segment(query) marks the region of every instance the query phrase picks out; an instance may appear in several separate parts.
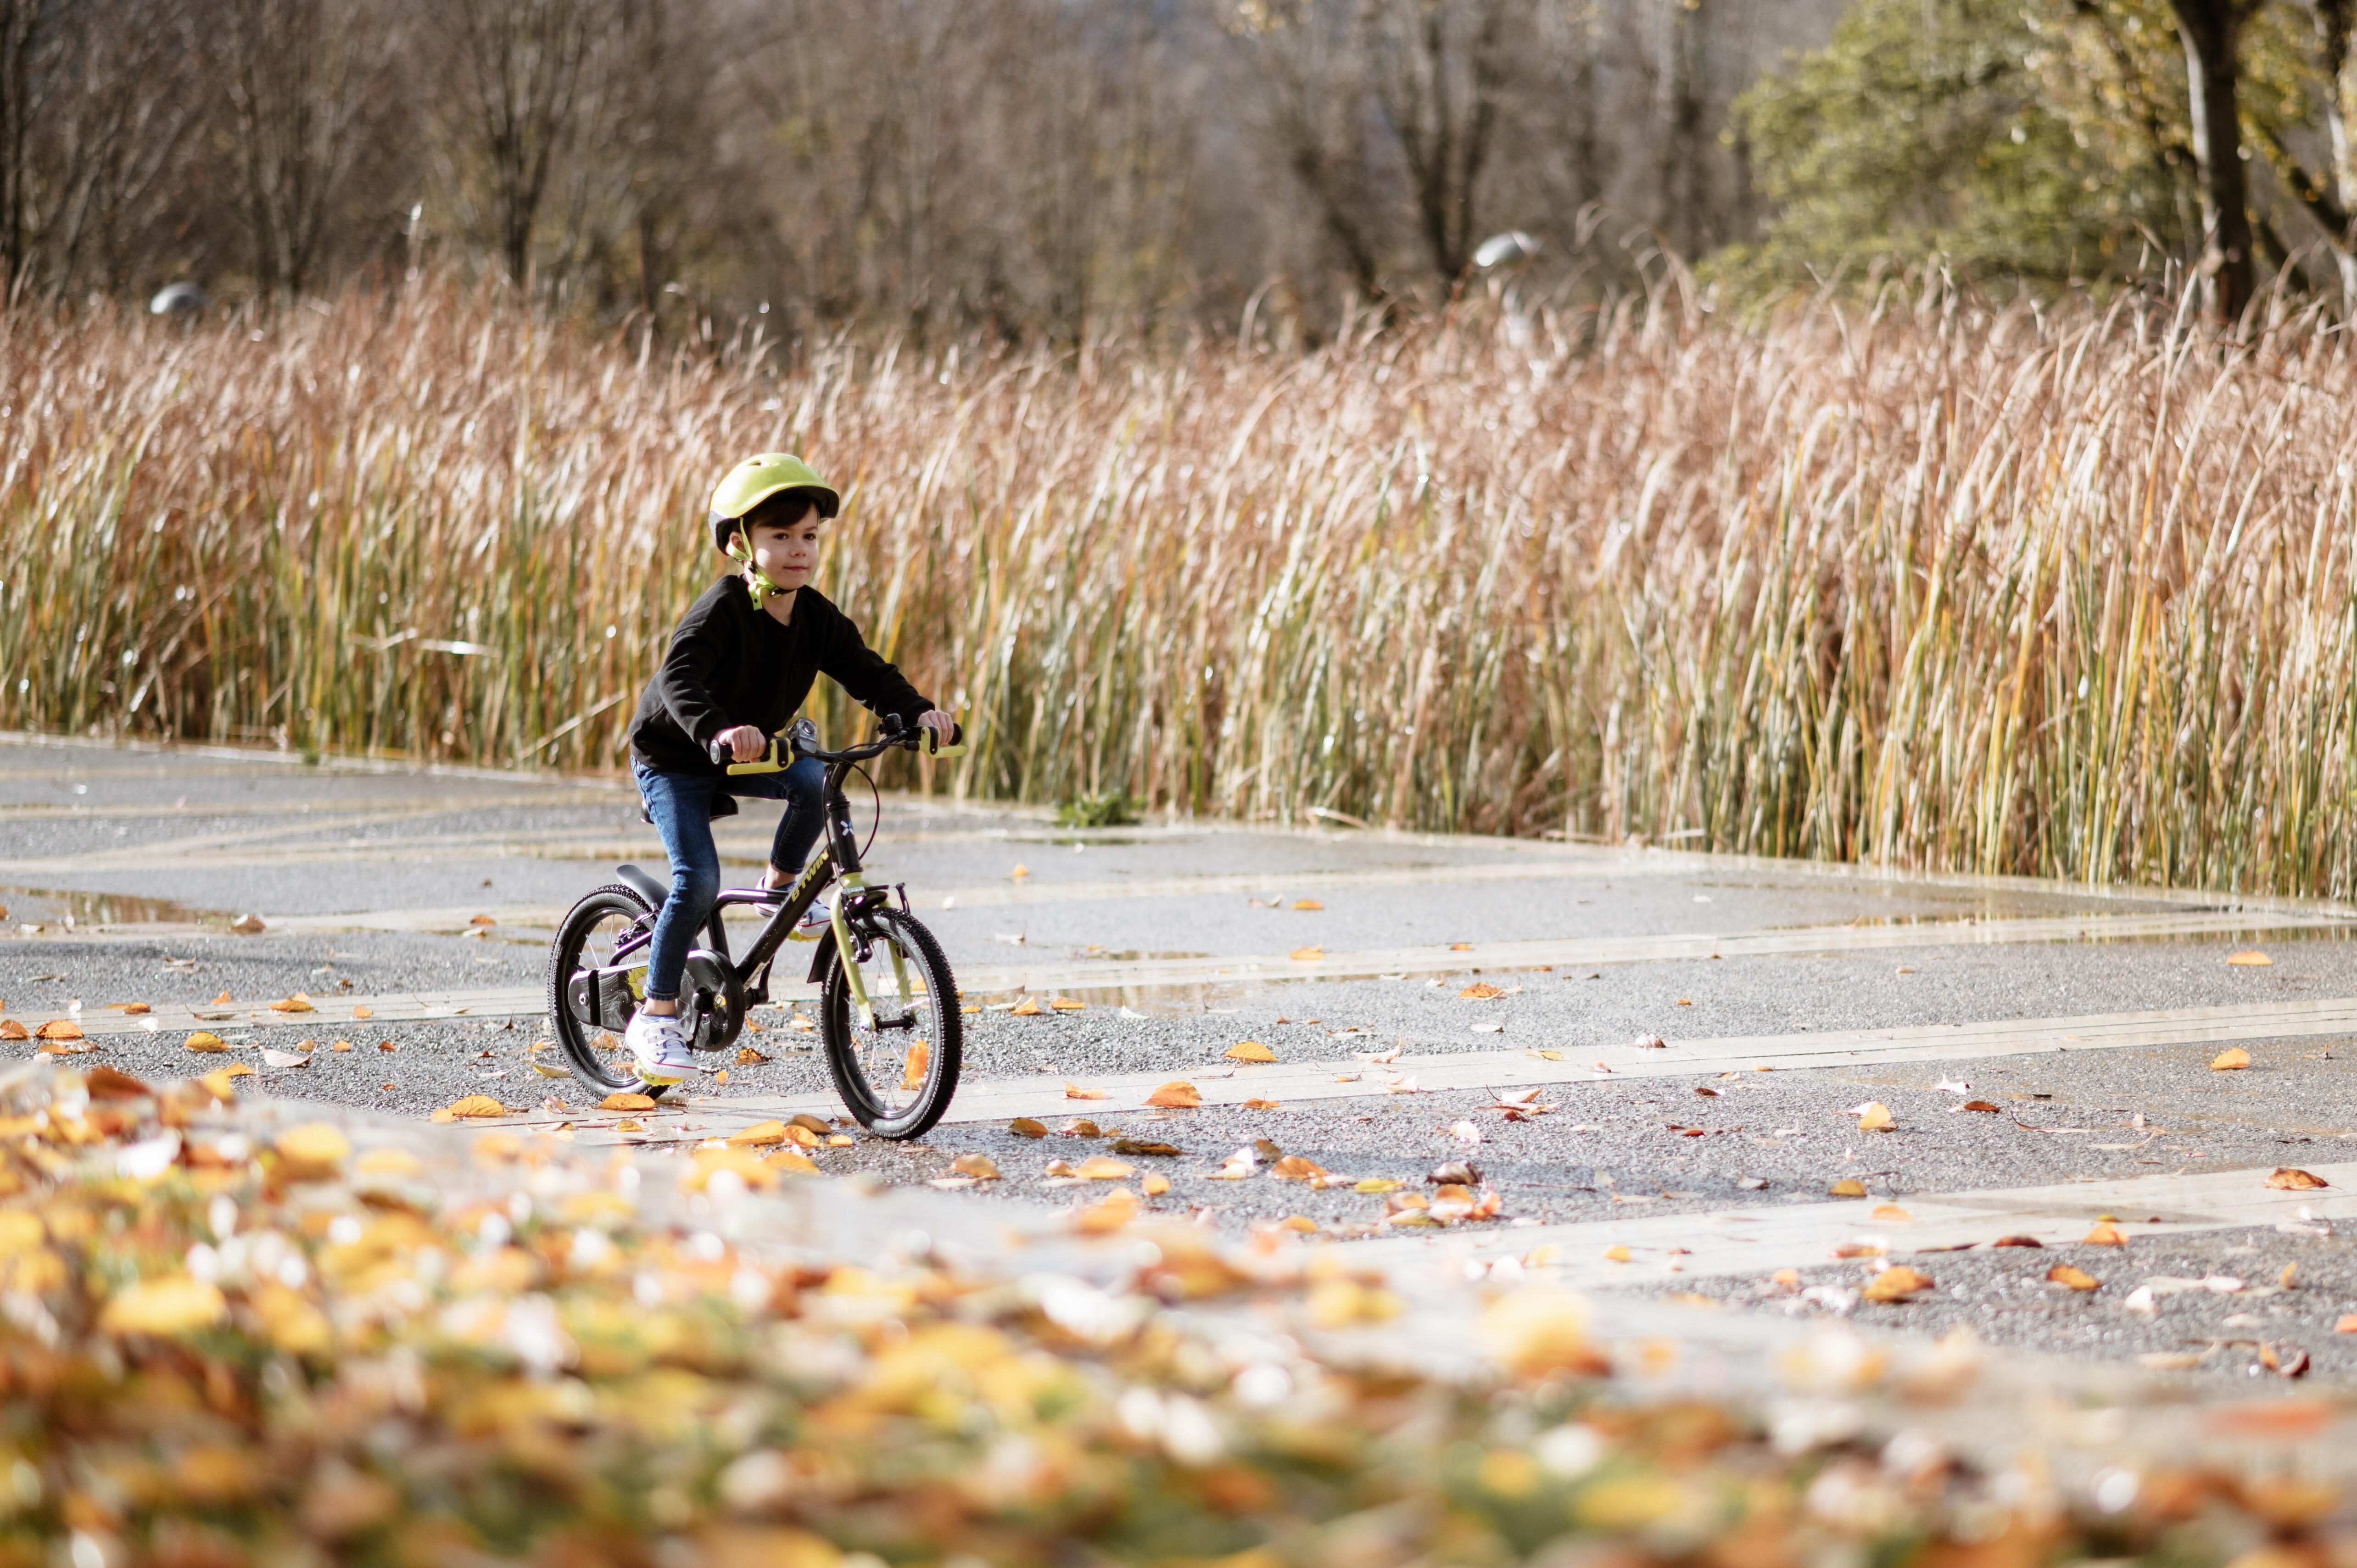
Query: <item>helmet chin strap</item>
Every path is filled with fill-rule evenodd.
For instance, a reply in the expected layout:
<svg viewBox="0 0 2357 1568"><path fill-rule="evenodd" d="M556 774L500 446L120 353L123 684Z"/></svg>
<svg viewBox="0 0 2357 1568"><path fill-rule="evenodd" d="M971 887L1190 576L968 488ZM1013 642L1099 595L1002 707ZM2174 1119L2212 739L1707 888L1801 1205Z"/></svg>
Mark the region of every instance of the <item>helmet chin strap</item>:
<svg viewBox="0 0 2357 1568"><path fill-rule="evenodd" d="M743 566L743 574L753 607L758 610L763 608L769 597L788 591L774 582L754 564L743 542L742 529L731 535L726 553Z"/></svg>

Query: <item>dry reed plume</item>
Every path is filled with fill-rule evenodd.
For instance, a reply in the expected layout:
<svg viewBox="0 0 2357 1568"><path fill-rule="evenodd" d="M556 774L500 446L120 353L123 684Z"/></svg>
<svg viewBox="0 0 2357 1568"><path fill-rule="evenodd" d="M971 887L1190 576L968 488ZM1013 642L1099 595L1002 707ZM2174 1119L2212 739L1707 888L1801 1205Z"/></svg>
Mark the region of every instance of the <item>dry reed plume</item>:
<svg viewBox="0 0 2357 1568"><path fill-rule="evenodd" d="M551 327L500 302L439 285L195 332L20 312L0 324L0 721L22 727L224 738L274 736L294 748L605 767L673 617L720 563L699 540L700 497L720 465L763 446L801 449L854 489L821 582L920 683L978 727L979 758L943 786L1040 800L1121 787L1165 807L1286 821L1313 806L1409 827L1665 839L1763 854L2341 895L2352 890L2352 438L2357 438L2357 349L2306 317L2233 350L2150 305L1996 310L1944 294L1865 316L1824 306L1756 332L1629 307L1606 319L1476 316L1286 359L1222 349L980 360L831 349L779 379L747 354L677 361Z"/></svg>

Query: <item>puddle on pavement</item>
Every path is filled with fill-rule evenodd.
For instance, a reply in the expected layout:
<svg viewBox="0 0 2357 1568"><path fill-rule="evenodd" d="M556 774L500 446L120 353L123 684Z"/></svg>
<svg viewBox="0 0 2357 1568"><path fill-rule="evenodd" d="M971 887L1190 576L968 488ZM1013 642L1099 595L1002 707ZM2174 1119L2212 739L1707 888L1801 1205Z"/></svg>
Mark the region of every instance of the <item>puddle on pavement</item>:
<svg viewBox="0 0 2357 1568"><path fill-rule="evenodd" d="M0 901L9 905L8 919L22 923L39 923L71 917L77 925L185 924L226 928L237 918L235 912L190 907L175 901L115 893L9 886L0 888Z"/></svg>

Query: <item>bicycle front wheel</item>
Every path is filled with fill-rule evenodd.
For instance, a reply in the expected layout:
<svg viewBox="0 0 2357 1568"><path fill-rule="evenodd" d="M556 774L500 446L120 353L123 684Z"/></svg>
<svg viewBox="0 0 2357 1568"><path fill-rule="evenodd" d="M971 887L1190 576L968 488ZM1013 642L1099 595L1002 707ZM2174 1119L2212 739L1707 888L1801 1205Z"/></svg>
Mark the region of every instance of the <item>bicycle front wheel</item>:
<svg viewBox="0 0 2357 1568"><path fill-rule="evenodd" d="M921 1136L945 1113L956 1087L962 1055L962 1019L953 975L938 942L921 924L900 910L881 907L852 917L858 952L834 951L821 989L821 1031L829 1067L844 1102L860 1124L880 1136L903 1140ZM864 1018L849 982L856 965L870 1011Z"/></svg>

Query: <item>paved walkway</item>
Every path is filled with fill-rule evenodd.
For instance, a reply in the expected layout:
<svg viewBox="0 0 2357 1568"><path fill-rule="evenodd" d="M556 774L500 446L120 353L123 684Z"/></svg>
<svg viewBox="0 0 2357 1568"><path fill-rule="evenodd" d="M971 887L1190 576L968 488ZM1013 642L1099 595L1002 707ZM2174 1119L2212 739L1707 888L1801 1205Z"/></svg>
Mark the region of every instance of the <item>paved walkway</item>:
<svg viewBox="0 0 2357 1568"><path fill-rule="evenodd" d="M944 940L969 1003L967 1073L949 1120L920 1147L859 1140L819 1152L822 1166L919 1189L976 1226L1099 1196L1105 1187L1060 1171L1096 1153L1168 1183L1148 1206L1242 1230L1281 1222L1395 1273L1546 1269L1611 1294L1708 1294L1748 1311L1856 1314L1896 1326L1966 1322L1987 1339L2100 1360L2176 1355L2193 1296L2150 1316L2121 1305L2137 1279L2236 1278L2202 1344L2303 1335L2321 1377L2357 1376L2331 1326L2357 1303L2357 1253L2333 1230L2357 1176L2357 1109L2341 1047L2357 1035L2353 912L2309 901L1880 872L1627 848L1178 822L1070 833L1035 811L888 798L871 859ZM251 1065L259 1091L418 1116L468 1092L505 1097L505 1123L661 1153L792 1113L841 1117L806 1034L770 1010L759 1055L646 1114L603 1113L574 1085L537 1075L546 930L619 860L662 865L628 792L612 781L301 763L247 752L122 748L22 737L0 746L0 1014L28 1027L70 1020L97 1058L147 1074ZM1853 1303L1863 1269L1920 1254L1943 1283L1915 1316ZM1433 1177L1462 1160L1499 1196L1494 1220L1433 1223ZM770 825L751 813L722 824L723 856L737 875L760 864ZM2093 1258L2104 1288L2074 1296L2043 1279L2060 1258ZM1200 1111L1154 1110L1147 1097L1173 1078L1196 1085ZM2102 1213L2116 1215L2125 1252L2081 1243ZM1006 1006L1021 994L1083 1004L1027 1019ZM1243 1067L1225 1055L1242 1038L1268 1043L1277 1061ZM2277 1165L2309 1169L2326 1187L2268 1188ZM1275 1150L1309 1163L1321 1180L1279 1178ZM951 1163L979 1153L1004 1173L977 1182ZM1071 1133L1027 1140L1006 1127L1021 1116ZM193 1030L222 1036L229 1054L190 1055ZM1869 1102L1894 1119L1888 1136L1857 1126ZM2212 1058L2239 1045L2253 1065L2213 1072ZM1118 1137L1184 1153L1117 1155ZM1874 1197L1829 1198L1844 1178ZM810 988L780 981L786 1011Z"/></svg>

